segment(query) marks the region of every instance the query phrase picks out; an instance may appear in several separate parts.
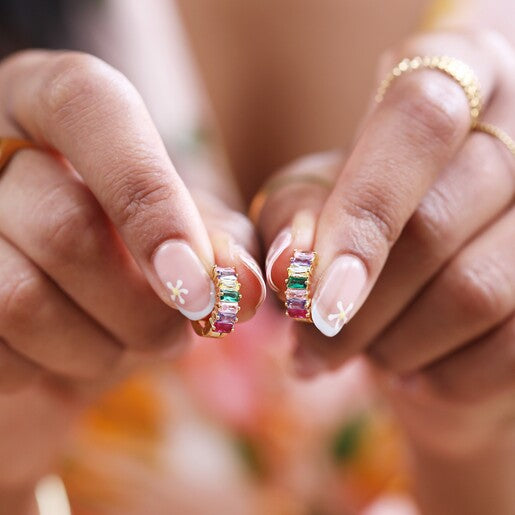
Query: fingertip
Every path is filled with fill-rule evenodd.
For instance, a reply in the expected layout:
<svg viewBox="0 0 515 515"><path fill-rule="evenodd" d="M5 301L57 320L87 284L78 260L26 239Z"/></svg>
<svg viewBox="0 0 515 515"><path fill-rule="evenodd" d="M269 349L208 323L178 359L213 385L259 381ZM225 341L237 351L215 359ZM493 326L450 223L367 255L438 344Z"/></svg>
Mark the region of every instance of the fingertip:
<svg viewBox="0 0 515 515"><path fill-rule="evenodd" d="M232 235L222 231L211 233L211 240L215 252L216 264L222 267L231 267L235 269L240 285L240 291L241 297L239 302L240 310L238 314L238 318L239 322L244 322L252 318L261 304L264 302L266 294L266 285L259 266L256 261L245 247L236 241Z"/></svg>
<svg viewBox="0 0 515 515"><path fill-rule="evenodd" d="M249 252L241 245L234 245L234 249L239 259L243 265L250 273L255 282L257 283L253 289L258 293L258 299L255 305L255 311L262 305L266 298L266 284L261 270L257 262Z"/></svg>
<svg viewBox="0 0 515 515"><path fill-rule="evenodd" d="M280 231L270 246L267 255L265 265L266 280L270 288L276 293L281 291L281 286L286 278L286 270L287 266L275 266L278 261L280 265L284 264L286 257L282 256L291 245L293 240L292 227L287 227Z"/></svg>

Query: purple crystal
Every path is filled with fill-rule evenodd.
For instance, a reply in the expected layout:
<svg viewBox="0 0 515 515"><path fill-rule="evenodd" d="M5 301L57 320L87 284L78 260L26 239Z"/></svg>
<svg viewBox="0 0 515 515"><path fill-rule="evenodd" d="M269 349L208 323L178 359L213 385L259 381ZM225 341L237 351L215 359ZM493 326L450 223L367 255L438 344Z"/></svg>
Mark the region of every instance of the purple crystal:
<svg viewBox="0 0 515 515"><path fill-rule="evenodd" d="M232 314L227 314L218 312L217 318L216 321L221 323L224 324L230 324L234 325L236 322L236 316Z"/></svg>
<svg viewBox="0 0 515 515"><path fill-rule="evenodd" d="M307 302L306 300L296 299L288 299L286 302L286 306L288 310L306 310L307 308Z"/></svg>

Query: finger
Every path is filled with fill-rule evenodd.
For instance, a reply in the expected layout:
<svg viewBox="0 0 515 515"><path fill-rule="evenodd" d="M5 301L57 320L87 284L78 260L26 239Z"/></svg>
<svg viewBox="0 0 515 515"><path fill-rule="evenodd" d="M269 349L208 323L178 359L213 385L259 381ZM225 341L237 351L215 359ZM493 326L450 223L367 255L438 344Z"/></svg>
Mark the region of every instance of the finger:
<svg viewBox="0 0 515 515"><path fill-rule="evenodd" d="M207 271L213 264L212 250L198 212L188 192L169 159L162 142L138 93L122 75L98 59L84 54L72 53L26 52L8 59L1 68L0 93L8 102L7 113L33 139L56 149L66 157L80 174L116 227L135 259L162 300L192 319L200 319L210 313L214 303L214 287ZM180 304L173 293L179 282L189 291Z"/></svg>
<svg viewBox="0 0 515 515"><path fill-rule="evenodd" d="M266 293L266 286L259 266L254 256L258 255L259 248L253 226L247 218L239 212L231 209L220 199L209 191L198 189L191 191L200 212L212 243L216 262L218 266L235 268L240 286L241 298L239 302L240 308L237 319L241 322L250 319L265 299Z"/></svg>
<svg viewBox="0 0 515 515"><path fill-rule="evenodd" d="M258 223L261 237L268 251L266 261L266 276L268 284L272 290L280 294L284 293L284 287L290 258L294 249L310 250L313 246L317 218L330 191L329 185L333 183L343 164L343 155L339 150L323 153L315 154L300 158L278 172L273 181L277 181L277 187L270 192L262 208Z"/></svg>
<svg viewBox="0 0 515 515"><path fill-rule="evenodd" d="M90 191L67 164L46 153L38 151L26 151L18 153L5 170L0 182L0 232L41 269L79 306L120 341L131 347L154 349L177 342L178 319L182 317L163 303L151 288L125 247L115 235L111 224Z"/></svg>
<svg viewBox="0 0 515 515"><path fill-rule="evenodd" d="M409 378L411 387L424 389L446 399L450 402L471 403L480 403L489 399L509 397L511 405L515 388L515 317L513 317L499 327L482 338L469 344L465 347Z"/></svg>
<svg viewBox="0 0 515 515"><path fill-rule="evenodd" d="M5 240L0 240L0 260L2 264L0 271L0 335L14 350L43 368L55 373L78 379L92 379L107 373L120 356L121 348L108 334L67 299L55 285L37 268Z"/></svg>
<svg viewBox="0 0 515 515"><path fill-rule="evenodd" d="M418 292L443 265L467 242L502 213L513 200L515 191L514 160L508 149L495 138L476 131L469 137L461 150L428 192L405 227L401 236L389 255L388 260L366 303L345 331L345 349L341 349L348 355L371 341L401 313ZM492 121L512 134L515 130L515 122L506 106L511 104L515 73L515 58L506 56L504 60L506 69L510 69L512 74L502 78L495 95L483 115L483 119Z"/></svg>
<svg viewBox="0 0 515 515"><path fill-rule="evenodd" d="M437 272L475 235L499 216L513 200L515 189L513 166L513 157L499 141L484 133L473 133L455 158L437 179L423 199L390 252L388 259L366 302L343 333L336 337L336 345L328 345L319 338L316 333L307 335L303 330L299 344L308 347L298 352L312 362L317 361L322 369L334 369L347 359L364 348L395 320ZM510 132L515 130L515 126L505 107L510 100L498 92L485 114L486 119L491 119Z"/></svg>
<svg viewBox="0 0 515 515"><path fill-rule="evenodd" d="M370 348L369 354L386 368L399 373L407 373L416 371L452 352L494 327L512 314L515 309L515 244L514 232L515 222L515 209L511 209L508 213L461 251L410 306Z"/></svg>
<svg viewBox="0 0 515 515"><path fill-rule="evenodd" d="M315 289L311 310L314 324L326 336L335 336L363 303L379 274L393 245L424 195L441 171L459 150L470 130L470 112L463 90L454 80L442 73L431 70L420 70L400 78L392 84L384 100L370 117L320 215L315 243L320 259L313 278ZM495 75L489 59L484 51L471 46L457 49L455 54L474 69L482 82L485 101L489 100Z"/></svg>
<svg viewBox="0 0 515 515"><path fill-rule="evenodd" d="M42 369L35 364L14 351L6 342L0 339L0 393L12 393L18 391L27 385L31 384L42 376Z"/></svg>

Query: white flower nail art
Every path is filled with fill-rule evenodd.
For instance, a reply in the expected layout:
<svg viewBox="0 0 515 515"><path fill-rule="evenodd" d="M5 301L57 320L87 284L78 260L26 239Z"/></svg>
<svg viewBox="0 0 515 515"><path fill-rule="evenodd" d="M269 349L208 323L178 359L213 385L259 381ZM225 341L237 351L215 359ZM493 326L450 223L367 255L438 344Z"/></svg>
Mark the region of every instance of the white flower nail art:
<svg viewBox="0 0 515 515"><path fill-rule="evenodd" d="M339 330L347 323L349 315L353 307L353 303L351 303L345 308L343 307L343 303L340 299L336 305L338 312L329 314L327 318L330 322L335 321L335 329Z"/></svg>
<svg viewBox="0 0 515 515"><path fill-rule="evenodd" d="M166 284L167 288L169 288L171 292L171 300L176 302L176 298L181 305L185 303L183 296L189 293L188 289L182 288L183 282L181 279L178 279L175 287L172 282L168 281Z"/></svg>

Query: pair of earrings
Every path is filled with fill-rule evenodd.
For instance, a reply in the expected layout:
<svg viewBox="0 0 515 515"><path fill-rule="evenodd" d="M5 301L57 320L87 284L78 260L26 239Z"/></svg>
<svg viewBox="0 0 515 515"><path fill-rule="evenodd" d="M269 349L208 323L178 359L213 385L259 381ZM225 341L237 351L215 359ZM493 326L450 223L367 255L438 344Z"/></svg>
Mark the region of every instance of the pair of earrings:
<svg viewBox="0 0 515 515"><path fill-rule="evenodd" d="M215 285L215 305L211 313L205 319L192 323L196 333L202 336L218 338L223 337L234 331L235 326L238 321L237 314L240 309L239 302L242 297L236 271L234 267L221 267L214 265L212 272L212 278ZM311 308L310 280L317 258L316 252L295 250L291 258L287 273L285 292L285 314L294 320L311 323Z"/></svg>

